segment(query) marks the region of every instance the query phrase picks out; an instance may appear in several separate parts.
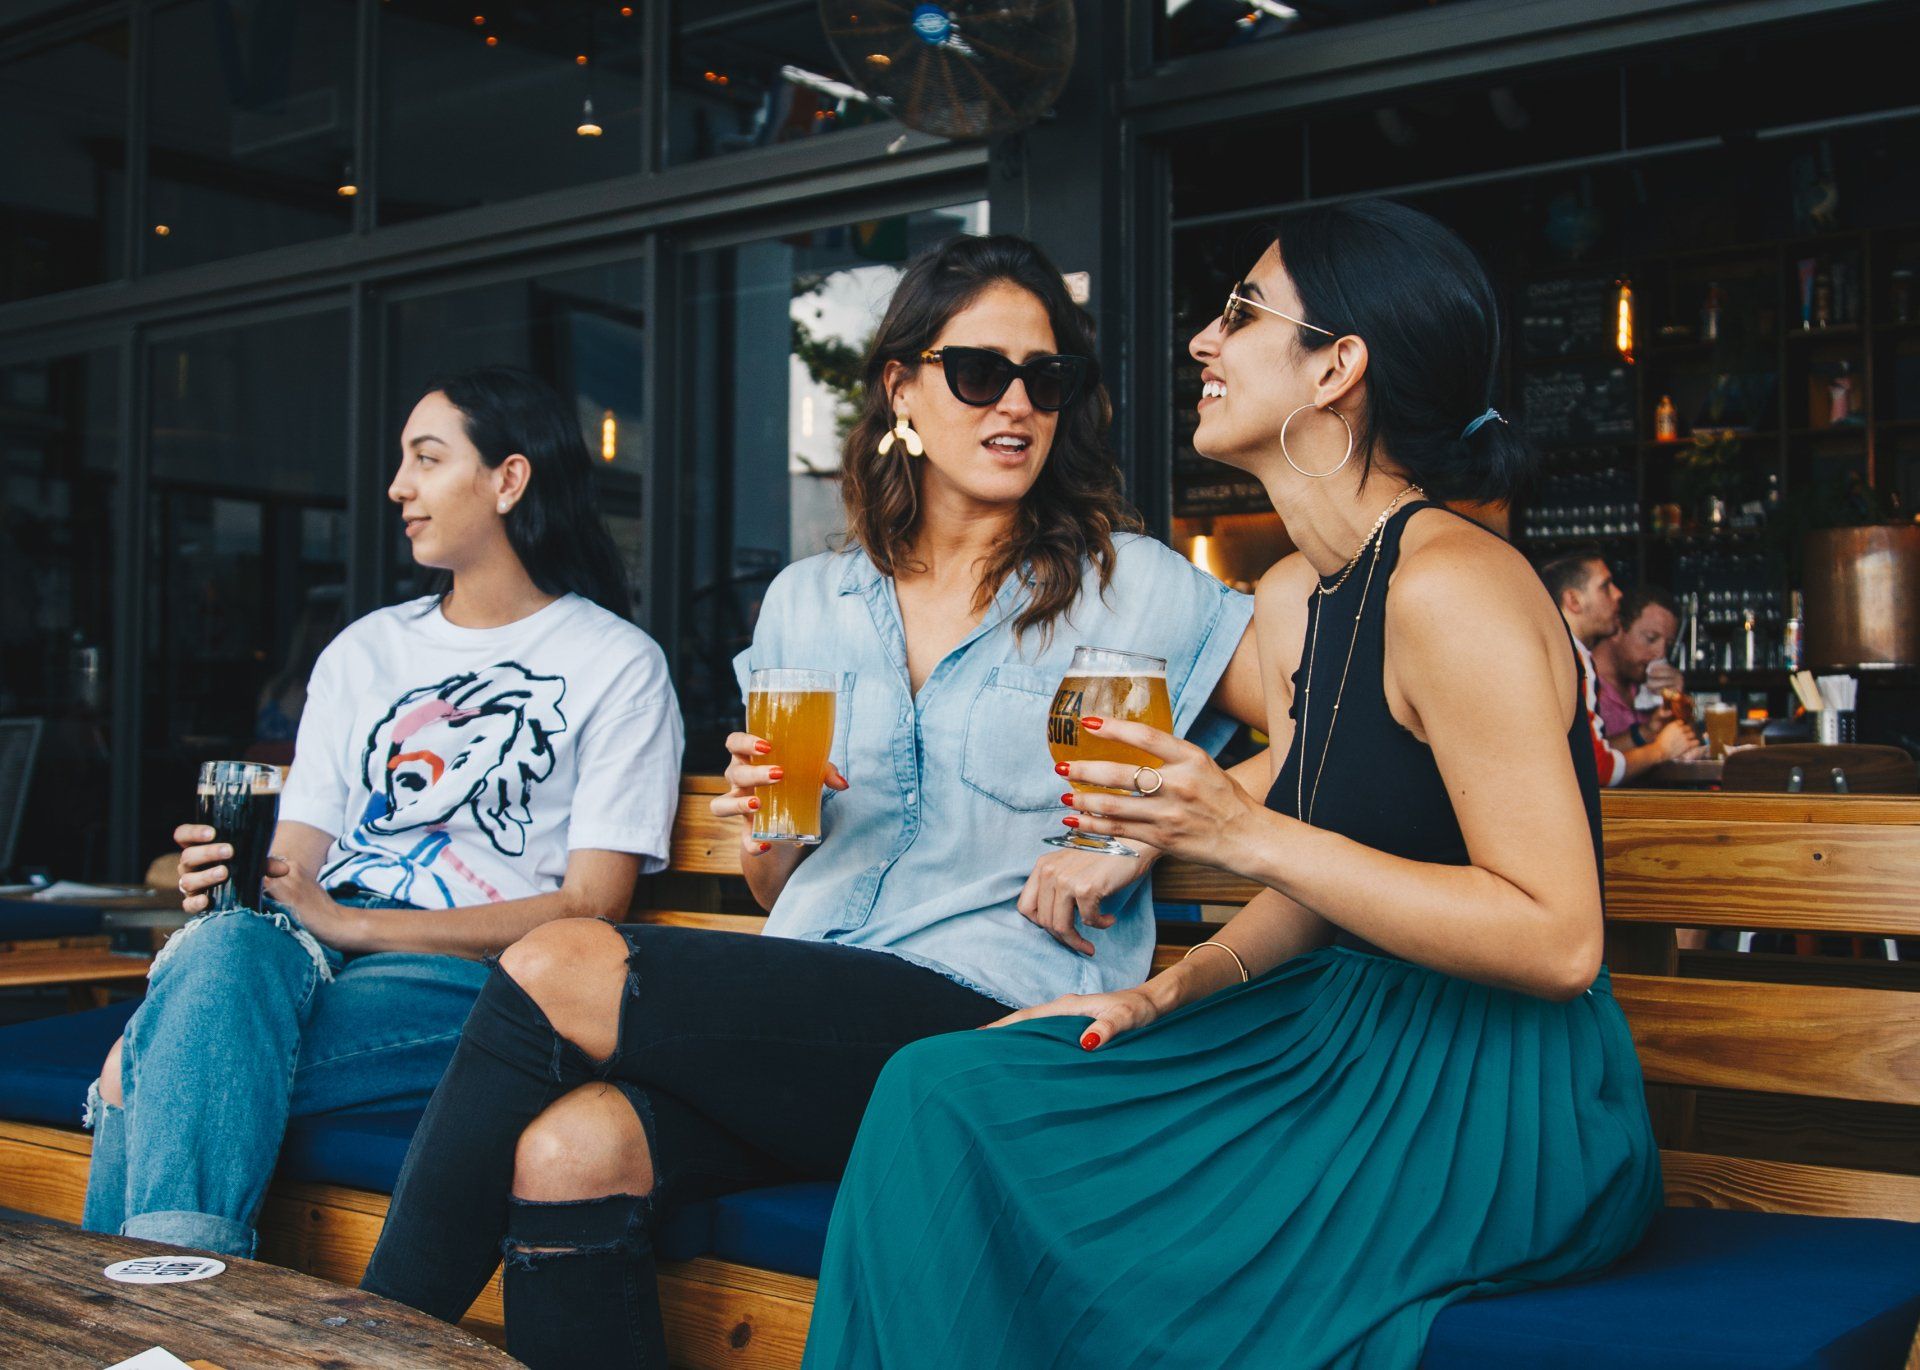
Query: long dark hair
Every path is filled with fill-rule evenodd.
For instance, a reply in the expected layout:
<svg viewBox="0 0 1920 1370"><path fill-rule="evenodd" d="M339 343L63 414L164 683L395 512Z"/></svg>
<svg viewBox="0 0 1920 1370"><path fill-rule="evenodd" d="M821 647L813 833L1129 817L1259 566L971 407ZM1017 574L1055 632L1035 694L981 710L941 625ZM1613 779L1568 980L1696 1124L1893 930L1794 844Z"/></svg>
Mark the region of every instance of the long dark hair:
<svg viewBox="0 0 1920 1370"><path fill-rule="evenodd" d="M863 369L864 399L844 446L842 492L851 534L879 570L890 577L912 567L909 550L920 516L921 464L897 445L884 457L878 451L878 440L895 422L884 378L888 362L900 362L912 374L945 325L996 282L1021 287L1042 302L1060 352L1096 359L1091 319L1071 299L1059 272L1032 241L1013 235L961 236L923 254L908 266L876 333ZM991 559L976 594L976 608L984 608L1006 576L1029 566L1033 579L1031 600L1015 619L1016 634L1035 626L1046 628L1072 605L1082 583L1084 561L1095 563L1102 591L1110 584L1115 561L1114 532L1140 530L1139 518L1123 496L1118 468L1106 441L1112 406L1095 370L1060 418L1047 460L1019 509L1012 534Z"/></svg>
<svg viewBox="0 0 1920 1370"><path fill-rule="evenodd" d="M1274 226L1274 240L1311 323L1365 340L1368 349L1366 400L1355 440L1368 473L1379 447L1434 499L1507 499L1530 475L1533 457L1518 431L1503 419L1490 419L1468 435L1465 430L1493 405L1501 352L1501 326L1496 295L1480 262L1460 238L1426 214L1392 202L1371 200L1321 206L1286 216ZM1309 352L1333 344L1325 335L1297 328L1300 345Z"/></svg>
<svg viewBox="0 0 1920 1370"><path fill-rule="evenodd" d="M467 436L488 468L498 468L511 454L525 455L531 469L525 492L504 520L509 543L535 585L549 595L579 594L624 619L632 616L624 566L594 500L591 482L592 463L575 413L554 387L530 372L501 364L473 368L434 381L424 393L441 392L462 413ZM442 595L452 582L443 572L432 585Z"/></svg>

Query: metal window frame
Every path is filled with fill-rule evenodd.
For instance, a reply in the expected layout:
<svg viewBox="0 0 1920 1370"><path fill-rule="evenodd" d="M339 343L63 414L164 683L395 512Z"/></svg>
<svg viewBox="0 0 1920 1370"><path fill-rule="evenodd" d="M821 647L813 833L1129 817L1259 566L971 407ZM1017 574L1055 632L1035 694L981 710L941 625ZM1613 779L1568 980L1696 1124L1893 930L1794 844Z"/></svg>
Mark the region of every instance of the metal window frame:
<svg viewBox="0 0 1920 1370"><path fill-rule="evenodd" d="M1897 4L1903 0L1566 0L1459 0L1453 3L1229 50L1174 59L1121 85L1117 100L1141 136L1158 136L1231 120L1304 109L1466 79L1490 80L1522 68L1614 55L1673 42ZM1159 0L1137 0L1149 10Z"/></svg>

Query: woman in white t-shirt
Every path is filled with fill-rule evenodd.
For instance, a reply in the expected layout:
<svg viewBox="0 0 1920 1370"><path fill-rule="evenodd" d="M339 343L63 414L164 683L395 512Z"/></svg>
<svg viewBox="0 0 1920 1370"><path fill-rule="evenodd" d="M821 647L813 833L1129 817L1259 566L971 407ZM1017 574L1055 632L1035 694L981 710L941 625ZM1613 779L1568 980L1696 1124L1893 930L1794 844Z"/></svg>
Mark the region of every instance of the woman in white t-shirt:
<svg viewBox="0 0 1920 1370"><path fill-rule="evenodd" d="M255 1252L254 1220L290 1117L422 1107L443 1071L492 955L550 919L621 915L639 875L665 866L684 742L677 704L659 647L630 622L621 561L590 495L590 460L569 404L527 372L488 366L436 384L411 412L389 497L399 505L416 562L443 572L440 592L359 619L330 643L313 668L260 909L205 914L186 925L155 959L147 997L110 1053L87 1110L96 1136L83 1225L87 1228L246 1257ZM182 907L200 914L232 854L210 827L180 826Z"/></svg>

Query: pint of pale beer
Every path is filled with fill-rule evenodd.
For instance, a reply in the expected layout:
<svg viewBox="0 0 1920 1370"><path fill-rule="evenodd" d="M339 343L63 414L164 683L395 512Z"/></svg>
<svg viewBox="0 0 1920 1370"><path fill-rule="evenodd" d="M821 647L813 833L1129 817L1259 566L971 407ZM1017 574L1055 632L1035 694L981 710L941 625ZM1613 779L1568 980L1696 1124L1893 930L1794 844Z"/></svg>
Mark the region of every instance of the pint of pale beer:
<svg viewBox="0 0 1920 1370"><path fill-rule="evenodd" d="M752 671L749 682L747 732L770 743L772 751L759 759L761 764L784 768L781 781L754 789L760 805L754 814L753 839L814 844L822 839L821 800L835 725L837 678L830 672L776 668Z"/></svg>
<svg viewBox="0 0 1920 1370"><path fill-rule="evenodd" d="M1053 700L1048 722L1048 744L1055 762L1110 761L1132 766L1153 765L1157 758L1080 726L1083 716L1138 722L1165 732L1172 732L1172 715L1166 677L1166 663L1162 659L1121 651L1079 646ZM1132 857L1139 852L1110 837L1074 832L1045 840L1051 845ZM1084 794L1126 794L1130 791L1089 785L1072 780L1074 790Z"/></svg>

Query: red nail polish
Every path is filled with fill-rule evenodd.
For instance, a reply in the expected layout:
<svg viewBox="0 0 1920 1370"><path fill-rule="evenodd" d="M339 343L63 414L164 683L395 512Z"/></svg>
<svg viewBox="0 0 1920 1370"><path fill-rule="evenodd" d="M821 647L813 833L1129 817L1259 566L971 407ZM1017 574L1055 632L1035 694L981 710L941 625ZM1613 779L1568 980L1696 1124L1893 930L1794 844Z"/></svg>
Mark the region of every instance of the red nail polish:
<svg viewBox="0 0 1920 1370"><path fill-rule="evenodd" d="M761 806L760 800L756 797L748 798L747 805L748 810L758 810Z"/></svg>
<svg viewBox="0 0 1920 1370"><path fill-rule="evenodd" d="M1064 805L1072 807L1076 796L1072 793L1062 794L1061 801Z"/></svg>
<svg viewBox="0 0 1920 1370"><path fill-rule="evenodd" d="M1076 816L1069 815L1061 820L1064 825L1077 829L1080 825L1080 819Z"/></svg>
<svg viewBox="0 0 1920 1370"><path fill-rule="evenodd" d="M1080 1045L1086 1050L1091 1051L1101 1044L1102 1038L1098 1033L1090 1030L1080 1040Z"/></svg>
<svg viewBox="0 0 1920 1370"><path fill-rule="evenodd" d="M772 744L764 740L756 740L754 746L755 753L763 755L770 754L773 750Z"/></svg>
<svg viewBox="0 0 1920 1370"><path fill-rule="evenodd" d="M778 781L784 778L784 769L780 766L771 766L768 771L770 781Z"/></svg>
<svg viewBox="0 0 1920 1370"><path fill-rule="evenodd" d="M1069 774L1069 767L1068 763L1061 762L1056 764L1055 770L1058 775L1064 777Z"/></svg>
<svg viewBox="0 0 1920 1370"><path fill-rule="evenodd" d="M763 854L769 852L771 849L771 844L766 842L759 843L759 851Z"/></svg>
<svg viewBox="0 0 1920 1370"><path fill-rule="evenodd" d="M1082 725L1090 730L1098 731L1103 725L1104 720L1098 717L1083 717L1081 721Z"/></svg>

